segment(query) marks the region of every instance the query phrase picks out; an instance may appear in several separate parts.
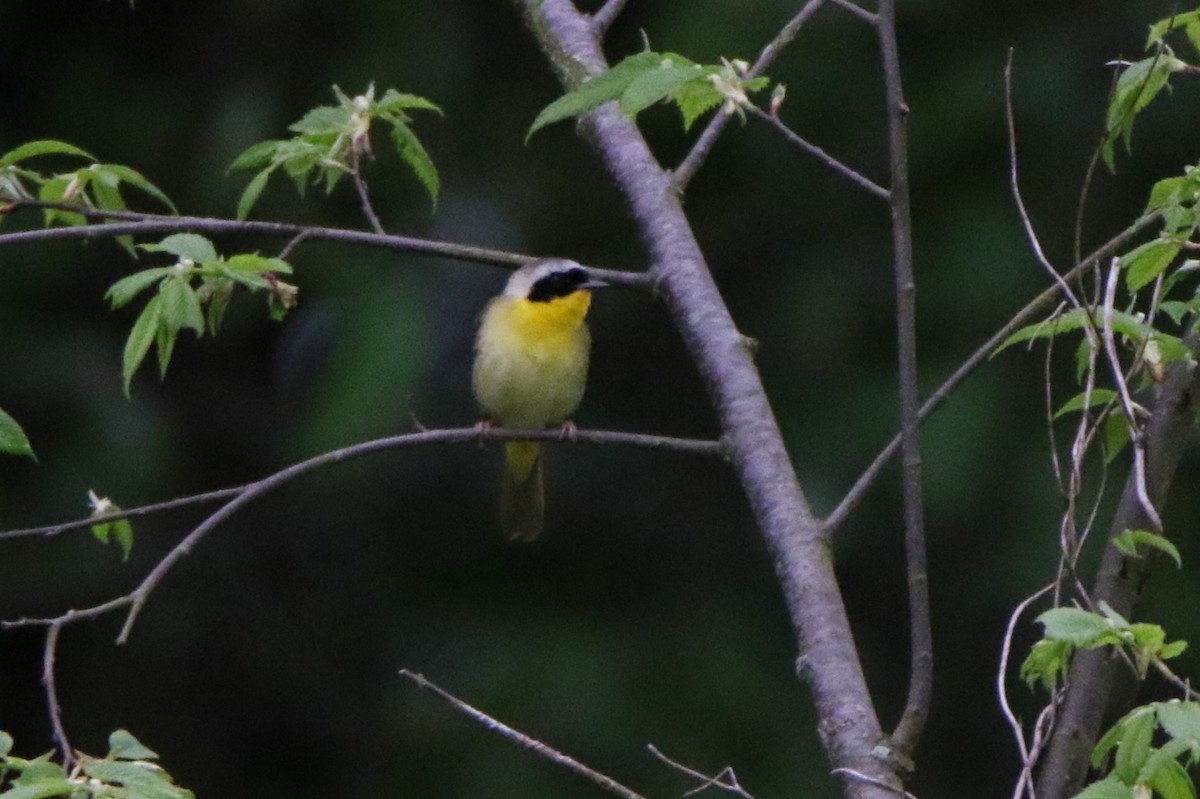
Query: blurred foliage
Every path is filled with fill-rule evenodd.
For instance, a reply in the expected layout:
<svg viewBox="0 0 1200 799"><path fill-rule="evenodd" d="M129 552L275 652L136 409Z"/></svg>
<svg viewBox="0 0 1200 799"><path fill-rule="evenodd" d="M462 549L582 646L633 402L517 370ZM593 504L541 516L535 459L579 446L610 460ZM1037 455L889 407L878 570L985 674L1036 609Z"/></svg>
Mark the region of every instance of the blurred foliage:
<svg viewBox="0 0 1200 799"><path fill-rule="evenodd" d="M326 470L248 507L180 565L148 605L128 647L113 647L117 618L64 632L58 671L67 724L78 747L95 752L114 727L132 728L197 796L577 796L591 789L474 727L396 676L400 666L418 670L481 708L654 795L676 795L691 787L644 752L646 742L703 771L730 764L755 794L834 797L772 569L731 473L717 463L642 452L561 447L548 453L548 540L530 549L500 542L493 515L499 451L468 446L392 453ZM632 269L646 262L617 192L571 124L552 126L522 145L537 112L562 94L531 37L504 3L390 0L106 3L95 0L10 0L0 5L1 152L33 138L71 141L106 163L131 164L189 213L233 216L244 183L224 170L250 144L274 137L339 86L396 85L438 103L446 118L422 120L421 139L440 172L438 211L393 158L363 166L386 229ZM180 338L166 383L139 373L131 403L122 396L122 346L135 312L105 308L104 290L135 267L118 245L99 242L0 248L0 405L21 423L40 459L0 459L0 526L10 528L85 515L88 489L128 506L243 482L330 447L411 428L472 423L469 368L476 315L505 278L497 269L325 245L303 245L289 258L304 299L282 326L235 302L217 339ZM1008 192L1001 74L1008 46L1016 47L1014 91L1024 196L1051 260L1069 259L1081 177L1104 130L1112 58L1141 54L1147 23L1171 11L1168 3L914 0L901 4L900 36L909 106L923 383L930 390L1046 281L1024 242ZM895 430L894 327L886 209L752 122L731 126L687 193L687 209L741 330L759 340L758 361L814 510L825 514ZM1049 465L1040 355L1005 354L968 382L924 429L938 689L913 788L918 795L1008 796L1016 758L993 698L992 681L1007 612L1053 568L1058 502ZM578 424L687 435L714 434L710 405L661 307L643 297L617 291L596 297L592 378ZM815 17L770 72L789 87L781 115L799 131L871 177L886 174L880 77L872 32L832 6ZM908 675L901 527L895 476L890 472L833 541L846 599L886 724L896 720ZM189 510L141 523L128 563L86 533L5 543L0 560L0 617L56 611L120 594L201 516ZM609 36L612 61L642 49L641 30L658 46L705 62L752 57L796 10L796 3L631 3ZM1084 246L1105 239L1141 211L1151 184L1197 159L1200 92L1184 81L1139 120L1134 153L1096 181L1085 218ZM0 641L0 723L29 757L51 746L39 684L40 637L20 630ZM353 189L343 180L328 198L269 183L254 209L258 218L362 226ZM1155 576L1144 610L1182 639L1197 639L1199 584L1187 570ZM657 153L670 165L687 151L675 111L655 106L638 116ZM219 242L221 251L276 254L282 242L245 237ZM1168 529L1196 515L1194 492L1177 492L1166 512ZM1200 563L1196 540L1177 540L1185 563ZM1194 482L1198 464L1186 460L1178 482ZM1175 668L1194 674L1195 654L1185 653ZM1059 396L1069 397L1069 351ZM1030 621L1017 648L1038 635Z"/></svg>

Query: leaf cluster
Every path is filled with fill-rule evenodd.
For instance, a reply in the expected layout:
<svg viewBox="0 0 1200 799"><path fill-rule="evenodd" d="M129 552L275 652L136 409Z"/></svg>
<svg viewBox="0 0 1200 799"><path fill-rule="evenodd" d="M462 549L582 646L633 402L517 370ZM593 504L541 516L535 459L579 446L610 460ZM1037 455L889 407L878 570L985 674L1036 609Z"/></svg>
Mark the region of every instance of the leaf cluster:
<svg viewBox="0 0 1200 799"><path fill-rule="evenodd" d="M1165 632L1161 626L1148 623L1131 623L1102 601L1099 614L1073 607L1054 608L1043 613L1036 620L1044 626L1044 637L1035 644L1020 669L1020 675L1031 687L1040 682L1048 691L1053 691L1068 670L1073 652L1078 649L1093 649L1109 646L1117 647L1131 657L1140 676L1144 677L1152 664L1174 658L1186 650L1187 641L1167 642ZM1148 534L1143 532L1138 543L1146 543Z"/></svg>
<svg viewBox="0 0 1200 799"><path fill-rule="evenodd" d="M38 140L21 145L0 156L0 200L13 201L33 199L66 206L75 205L89 209L124 211L128 208L122 190L130 186L153 197L176 214L176 208L166 194L136 170L124 165L99 163L93 155L71 144L55 140ZM47 172L31 168L26 161L43 156L58 156L88 162L83 166L66 172ZM47 208L43 210L45 225L61 224L72 226L86 225L87 220L83 215L67 209ZM133 246L130 237L119 237L118 242L133 254Z"/></svg>
<svg viewBox="0 0 1200 799"><path fill-rule="evenodd" d="M1200 762L1200 703L1189 701L1155 702L1136 708L1120 720L1102 737L1093 750L1091 761L1094 768L1110 768L1105 778L1087 787L1075 799L1138 799L1155 795L1168 799L1196 799L1196 788L1186 769ZM1162 742L1155 746L1156 736Z"/></svg>
<svg viewBox="0 0 1200 799"><path fill-rule="evenodd" d="M184 233L168 236L156 244L138 245L138 249L153 253L165 253L176 257L175 264L149 268L129 275L113 284L105 294L113 309L121 308L152 287L157 287L132 327L123 354L124 391L128 397L131 380L152 346L156 346L161 376L165 376L179 331L188 329L198 336L217 333L235 290L239 287L253 291L266 292L272 319L281 319L296 302L297 288L279 279L279 275L292 273L291 265L281 259L252 254L239 254L225 258L219 255L210 240L197 234Z"/></svg>
<svg viewBox="0 0 1200 799"><path fill-rule="evenodd" d="M443 113L439 107L425 98L388 88L379 99L375 99L375 87L372 83L364 94L351 98L335 85L333 89L339 105L314 107L288 129L296 135L287 139L263 141L242 152L231 165L230 170L258 170L240 196L237 208L237 219L246 219L274 172L281 171L292 179L302 196L309 184L322 184L328 195L344 175L357 173L363 159L373 154L370 135L373 122L382 122L390 128L390 138L396 151L424 186L435 207L440 189L440 179L430 156L411 128L408 111L421 110Z"/></svg>
<svg viewBox="0 0 1200 799"><path fill-rule="evenodd" d="M749 103L748 94L764 89L770 82L765 76L748 77L746 62L724 60L718 65L701 65L675 53L656 53L647 49L624 59L605 72L591 78L547 106L537 115L526 136L527 141L536 132L547 125L584 114L609 101L617 101L623 114L631 118L657 102L666 101L677 105L682 115L685 132L704 113L722 104L729 112L738 111Z"/></svg>
<svg viewBox="0 0 1200 799"><path fill-rule="evenodd" d="M95 758L80 753L74 768L69 772L60 764L52 760L52 752L32 759L25 759L12 755L13 738L0 730L0 799L48 799L63 796L73 799L195 799L192 792L175 784L170 775L157 763L158 755L125 730L118 730L109 735L109 751L104 758Z"/></svg>

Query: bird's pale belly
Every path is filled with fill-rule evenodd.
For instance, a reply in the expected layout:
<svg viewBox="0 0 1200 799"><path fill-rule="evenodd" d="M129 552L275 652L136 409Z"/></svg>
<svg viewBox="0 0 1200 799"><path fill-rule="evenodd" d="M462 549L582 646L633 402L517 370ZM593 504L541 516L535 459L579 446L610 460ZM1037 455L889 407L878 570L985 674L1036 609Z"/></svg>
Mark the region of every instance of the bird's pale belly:
<svg viewBox="0 0 1200 799"><path fill-rule="evenodd" d="M503 426L539 428L563 423L579 406L585 386L587 366L587 350L567 357L562 352L550 353L539 347L531 351L482 351L477 360L474 377L475 391L481 406Z"/></svg>

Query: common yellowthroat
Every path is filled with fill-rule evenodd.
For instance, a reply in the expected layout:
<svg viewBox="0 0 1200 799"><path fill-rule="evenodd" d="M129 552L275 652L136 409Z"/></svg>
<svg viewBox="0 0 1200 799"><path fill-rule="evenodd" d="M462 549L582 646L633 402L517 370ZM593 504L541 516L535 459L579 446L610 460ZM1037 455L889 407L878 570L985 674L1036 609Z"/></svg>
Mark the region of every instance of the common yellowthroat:
<svg viewBox="0 0 1200 799"><path fill-rule="evenodd" d="M593 278L581 264L565 259L545 259L518 269L509 279L502 293L491 300L484 312L476 340L472 385L478 402L494 423L513 428L545 428L564 424L579 405L585 388L591 338L584 320L590 305L592 290L608 284ZM505 461L501 485L500 517L503 531L511 540L532 541L542 532L544 516L543 472L539 442L509 442L505 444Z"/></svg>

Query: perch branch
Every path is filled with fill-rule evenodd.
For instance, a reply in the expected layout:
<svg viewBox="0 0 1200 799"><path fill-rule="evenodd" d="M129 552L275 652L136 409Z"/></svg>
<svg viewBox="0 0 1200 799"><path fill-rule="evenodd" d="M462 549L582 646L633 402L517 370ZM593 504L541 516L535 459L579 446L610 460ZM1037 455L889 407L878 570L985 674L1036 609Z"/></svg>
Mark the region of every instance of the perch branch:
<svg viewBox="0 0 1200 799"><path fill-rule="evenodd" d="M510 726L481 711L432 682L422 675L402 668L398 673L419 687L432 692L456 710L492 731L547 760L571 771L611 794L626 799L645 799L641 795L610 777L589 767L568 755Z"/></svg>
<svg viewBox="0 0 1200 799"><path fill-rule="evenodd" d="M647 749L653 756L666 765L677 770L686 775L696 779L699 783L696 787L686 792L684 796L691 796L713 786L745 799L756 799L753 795L746 791L740 784L732 768L727 766L713 776L706 775L668 757L652 744L648 744Z"/></svg>
<svg viewBox="0 0 1200 799"><path fill-rule="evenodd" d="M591 18L592 24L598 36L602 38L623 10L628 0L606 0L603 6L593 14Z"/></svg>

